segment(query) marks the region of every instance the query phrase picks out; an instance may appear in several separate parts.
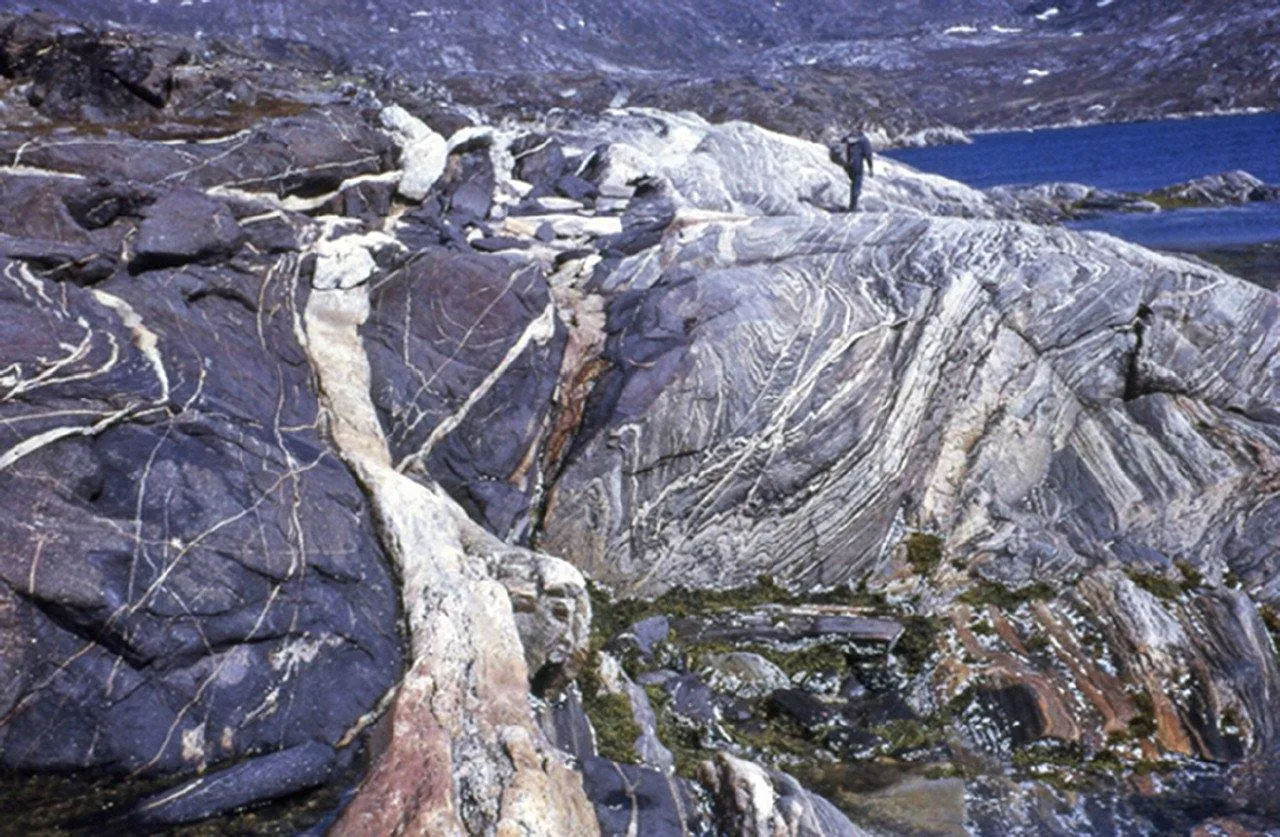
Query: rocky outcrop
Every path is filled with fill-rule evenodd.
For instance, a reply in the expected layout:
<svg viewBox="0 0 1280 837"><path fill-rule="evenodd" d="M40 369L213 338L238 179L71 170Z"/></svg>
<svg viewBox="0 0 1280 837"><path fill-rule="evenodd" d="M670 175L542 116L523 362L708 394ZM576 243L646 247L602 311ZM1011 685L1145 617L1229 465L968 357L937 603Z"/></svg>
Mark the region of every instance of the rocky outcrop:
<svg viewBox="0 0 1280 837"><path fill-rule="evenodd" d="M92 122L124 118L147 119L168 103L176 68L190 60L186 51L180 47L140 44L128 37L105 37L91 29L43 15L31 15L0 23L0 73L10 78L29 79L25 100L34 108L51 117Z"/></svg>
<svg viewBox="0 0 1280 837"><path fill-rule="evenodd" d="M1280 187L1268 185L1247 172L1234 171L1200 178L1144 193L1111 191L1073 183L1054 183L1014 186L995 186L983 191L1000 208L1011 215L1043 223L1086 217L1104 212L1153 212L1194 207L1217 207L1280 199Z"/></svg>
<svg viewBox="0 0 1280 837"><path fill-rule="evenodd" d="M19 11L36 6L82 19L108 19L185 33L201 31L226 41L259 39L279 58L293 60L310 52L431 82L445 77L460 100L533 121L553 108L593 113L625 103L699 112L719 120L743 119L816 139L828 127L882 126L898 137L933 127L1006 128L1142 119L1250 108L1273 109L1280 65L1273 47L1280 21L1270 0L1201 3L1173 15L1159 3L975 0L940 3L905 0L878 6L853 5L835 0L811 0L801 9L761 2L554 0L532 6L507 3L466 11L428 0L370 0L360 5L324 0L296 7L244 2L174 4L108 0L22 0L9 5Z"/></svg>
<svg viewBox="0 0 1280 837"><path fill-rule="evenodd" d="M399 677L402 660L395 588L361 490L325 441L316 395L296 326L308 295L298 254L243 256L239 271L196 265L131 273L122 263L90 289L73 285L62 271L19 259L13 250L3 266L3 477L5 633L3 667L7 674L1 726L5 767L11 771L107 771L155 780L303 747L310 765L316 753L337 748ZM126 214L94 230L64 216L64 198L96 183L32 168L4 174L31 202L6 205L5 231L21 235L29 206L67 219L40 231L94 245L151 223ZM148 807L148 820L187 819L248 801L241 786L232 797L202 809ZM312 767L297 773L306 788L324 777ZM113 188L101 188L95 207L111 203ZM271 786L290 793L302 788L288 782Z"/></svg>
<svg viewBox="0 0 1280 837"><path fill-rule="evenodd" d="M1240 518L1246 532L1265 531L1269 513L1255 499L1269 467L1251 452L1258 443L1271 447L1275 349L1267 337L1275 303L1270 295L1201 268L1106 239L1011 223L915 217L916 209L836 218L815 213L758 218L737 215L684 224L659 247L663 257L635 256L610 274L609 340L602 355L612 367L597 384L575 455L553 488L539 542L612 581L658 591L677 578L708 584L745 582L764 572L835 584L884 566L885 542L902 522L950 533L950 543L1014 582L1031 577L1030 555L1065 573L1105 561L1193 560L1208 573L1233 571L1260 584L1274 569L1257 565L1249 534L1220 546L1218 520ZM1188 420L1216 428L1192 432L1222 454L1210 470L1185 467L1187 436L1171 447L1169 432ZM752 186L719 170L710 202L724 214L742 206L731 194ZM1014 390L1049 410L1014 417L1005 401ZM1234 352L1203 330L1215 322L1254 349ZM869 199L890 210L899 187L870 184ZM1045 306L1049 295L1093 302L1087 312ZM1037 454L997 437L1003 432L1040 440ZM1171 512L1155 516L1128 511L1137 498ZM1072 497L1085 486L1101 517ZM751 212L783 202L763 192ZM698 193L676 178L673 188L681 197ZM812 438L826 439L821 455L810 446ZM807 173L794 185L811 191ZM1203 505L1212 486L1215 505Z"/></svg>
<svg viewBox="0 0 1280 837"><path fill-rule="evenodd" d="M956 724L973 747L1006 754L1046 739L1068 741L1101 759L1109 745L1099 729L1143 742L1136 752L1183 754L1206 760L1265 759L1274 745L1269 720L1242 722L1277 685L1269 641L1258 629L1258 604L1274 601L1272 553L1276 362L1272 295L1211 269L1111 240L999 219L1002 210L980 194L955 192L900 168L868 181L868 212L842 218L819 210L826 200L840 201L840 176L817 147L780 141L761 131L642 111L562 132L568 155L594 147L582 170L601 190L631 185L644 213L622 215L622 239L566 226L547 247L595 246L614 258L585 279L563 276L585 294L601 297L606 318L589 392L568 456L528 507L542 510L535 541L618 588L651 595L678 585L724 588L770 574L800 585L860 583L915 597L953 625L954 640L942 644L933 700L964 705ZM1214 624L1208 645L1180 636L1171 655L1155 657L1147 630L1117 615L1150 610L1171 624ZM1096 598L1094 583L1117 568L1157 591L1120 602ZM928 559L898 545L909 529L940 532L942 546ZM1099 631L1109 637L1102 663L1084 650ZM1076 614L1064 622L1036 603L1042 599ZM1224 604L1186 611L1183 595ZM1210 661L1251 660L1230 673ZM513 346L521 330L514 327L500 345Z"/></svg>
<svg viewBox="0 0 1280 837"><path fill-rule="evenodd" d="M1280 199L1280 186L1268 185L1248 172L1236 170L1199 178L1152 192L1146 197L1162 206L1176 207L1193 206L1220 206Z"/></svg>
<svg viewBox="0 0 1280 837"><path fill-rule="evenodd" d="M259 123L252 131L184 146L129 137L26 141L1 175L5 195L0 383L5 432L0 463L7 563L0 561L4 623L0 665L7 674L0 712L6 778L53 771L128 778L106 805L84 796L96 822L146 832L357 780L363 762L374 767L335 829L583 833L596 827L580 778L546 742L529 709L529 689L562 688L582 663L590 614L582 576L564 562L503 543L477 525L423 475L417 483L394 470L371 398L370 368L356 330L368 308L367 282L404 254L404 247L361 220L370 204L349 197L373 184L394 188L392 141L353 110L336 109ZM365 751L374 725L389 732L389 744ZM5 791L18 805L28 791L24 784Z"/></svg>
<svg viewBox="0 0 1280 837"><path fill-rule="evenodd" d="M866 185L862 213L844 214L848 184L824 147L753 127L646 109L444 136L366 96L367 108L337 102L204 127L194 143L110 133L2 136L0 233L0 541L13 546L0 561L0 758L21 829L91 826L155 832L275 799L303 799L277 826L351 833L696 833L713 827L765 834L1192 828L1227 812L1243 823L1275 819L1266 788L1276 766L1280 351L1275 295L1205 265L1026 221L1026 207L885 161ZM72 810L37 811L49 775L71 773ZM591 611L586 577L611 588Z"/></svg>

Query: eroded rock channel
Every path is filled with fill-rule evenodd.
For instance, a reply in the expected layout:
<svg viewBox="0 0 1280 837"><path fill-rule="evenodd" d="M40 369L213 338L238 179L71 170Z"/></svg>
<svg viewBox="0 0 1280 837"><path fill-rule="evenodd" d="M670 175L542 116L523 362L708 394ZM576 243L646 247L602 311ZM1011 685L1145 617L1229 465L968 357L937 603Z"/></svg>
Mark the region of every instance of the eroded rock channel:
<svg viewBox="0 0 1280 837"><path fill-rule="evenodd" d="M636 108L538 126L444 128L352 80L192 55L78 30L79 84L22 96L23 62L3 63L15 127L0 135L0 610L0 776L8 821L26 832L625 834L991 833L1273 827L1279 746L1280 306L1275 294L1205 265L1032 221L1035 208L883 161L857 215L843 214L848 184L823 147L749 126ZM13 57L66 47L68 34L38 22L5 31Z"/></svg>

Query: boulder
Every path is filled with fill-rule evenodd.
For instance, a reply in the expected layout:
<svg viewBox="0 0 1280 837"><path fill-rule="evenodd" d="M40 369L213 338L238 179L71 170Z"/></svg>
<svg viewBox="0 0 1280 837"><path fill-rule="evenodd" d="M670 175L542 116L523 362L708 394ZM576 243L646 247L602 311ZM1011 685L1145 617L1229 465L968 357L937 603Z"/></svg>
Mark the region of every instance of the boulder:
<svg viewBox="0 0 1280 837"><path fill-rule="evenodd" d="M308 201L337 191L347 180L364 175L375 175L390 169L394 146L387 135L365 123L358 111L345 107L336 106L260 121L244 132L199 143L158 143L135 138L97 138L71 143L40 137L23 146L17 162L30 167L71 174L87 172L114 182L205 190L217 187L236 193L250 192L278 196L293 196Z"/></svg>
<svg viewBox="0 0 1280 837"><path fill-rule="evenodd" d="M709 655L703 659L703 674L707 679L707 684L713 689L745 698L760 697L776 690L791 687L790 678L781 669L758 654L747 652L728 652L730 653Z"/></svg>
<svg viewBox="0 0 1280 837"><path fill-rule="evenodd" d="M174 266L200 261L210 261L225 258L234 252L244 240L243 232L225 204L193 191L174 191L166 193L142 211L143 219L133 244L134 259L130 267L137 271Z"/></svg>
<svg viewBox="0 0 1280 837"><path fill-rule="evenodd" d="M516 178L533 185L532 196L544 196L550 194L555 184L567 173L568 165L563 148L563 143L557 139L538 134L527 134L518 138L509 148L514 161L513 173Z"/></svg>
<svg viewBox="0 0 1280 837"><path fill-rule="evenodd" d="M48 117L97 123L127 122L132 119L145 119L168 103L173 68L189 59L186 51L180 47L134 43L122 35L104 33L36 13L16 19L0 35L0 71L11 78L29 79L28 101Z"/></svg>
<svg viewBox="0 0 1280 837"><path fill-rule="evenodd" d="M784 834L799 837L862 837L868 833L855 825L826 800L804 789L793 777L720 752L714 760L703 764L699 770L700 779L710 790L714 798L717 821L723 832L751 837L773 837Z"/></svg>
<svg viewBox="0 0 1280 837"><path fill-rule="evenodd" d="M542 465L536 451L546 432L566 340L548 289L537 269L507 261L502 256L434 250L423 253L379 283L371 298L372 312L363 332L373 371L373 396L396 463L409 473L430 473L478 519L505 538L526 531Z"/></svg>

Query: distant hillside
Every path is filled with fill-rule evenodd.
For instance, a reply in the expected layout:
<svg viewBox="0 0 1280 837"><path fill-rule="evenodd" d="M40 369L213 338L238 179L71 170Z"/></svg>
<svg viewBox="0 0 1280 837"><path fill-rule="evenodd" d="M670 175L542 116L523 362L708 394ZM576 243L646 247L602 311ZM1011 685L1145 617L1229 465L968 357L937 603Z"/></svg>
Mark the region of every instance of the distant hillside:
<svg viewBox="0 0 1280 837"><path fill-rule="evenodd" d="M715 118L744 118L809 137L865 120L884 127L888 136L903 137L946 123L972 129L1126 120L1202 112L1280 106L1280 9L1274 0L1198 0L1171 7L1155 0L904 0L887 3L839 0L485 0L462 7L439 0L307 0L43 0L13 4L18 11L35 7L88 22L144 26L212 40L248 41L278 59L302 46L325 53L335 65L379 69L410 80L446 80L464 101L504 113L561 109L594 111L624 102L693 109Z"/></svg>

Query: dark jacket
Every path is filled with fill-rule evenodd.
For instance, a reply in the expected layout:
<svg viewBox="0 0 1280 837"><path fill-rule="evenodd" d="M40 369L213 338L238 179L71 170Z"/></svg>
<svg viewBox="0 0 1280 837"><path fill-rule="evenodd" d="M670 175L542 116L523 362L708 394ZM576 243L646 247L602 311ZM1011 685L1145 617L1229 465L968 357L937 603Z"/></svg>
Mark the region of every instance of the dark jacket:
<svg viewBox="0 0 1280 837"><path fill-rule="evenodd" d="M851 175L855 172L860 173L865 162L867 174L873 175L873 149L869 139L864 133L859 135L846 137L842 144L842 158L841 163Z"/></svg>

